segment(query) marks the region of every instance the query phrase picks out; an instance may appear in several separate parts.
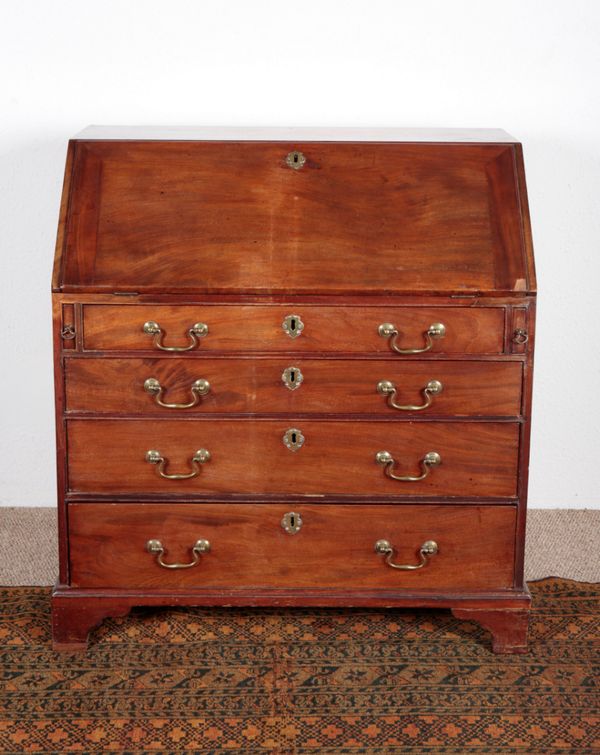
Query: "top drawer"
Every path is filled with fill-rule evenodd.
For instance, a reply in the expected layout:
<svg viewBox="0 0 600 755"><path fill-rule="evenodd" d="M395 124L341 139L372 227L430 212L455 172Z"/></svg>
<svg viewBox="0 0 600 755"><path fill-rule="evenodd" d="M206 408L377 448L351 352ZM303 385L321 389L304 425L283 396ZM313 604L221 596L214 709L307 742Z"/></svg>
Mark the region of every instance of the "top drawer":
<svg viewBox="0 0 600 755"><path fill-rule="evenodd" d="M409 358L414 354L498 354L503 352L504 311L502 307L477 308L473 307L367 306L307 306L295 303L288 305L99 305L84 305L84 349L90 351L154 351L161 353L236 351L259 352L370 352L396 355L400 358Z"/></svg>

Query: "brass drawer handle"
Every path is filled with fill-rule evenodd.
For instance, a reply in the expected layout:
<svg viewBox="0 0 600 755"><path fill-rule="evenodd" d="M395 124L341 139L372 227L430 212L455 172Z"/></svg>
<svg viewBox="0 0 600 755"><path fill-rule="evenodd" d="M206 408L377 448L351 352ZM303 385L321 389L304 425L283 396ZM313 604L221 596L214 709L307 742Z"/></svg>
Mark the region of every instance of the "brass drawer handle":
<svg viewBox="0 0 600 755"><path fill-rule="evenodd" d="M420 461L422 470L422 474L418 476L401 476L394 474L392 470L396 462L391 453L387 451L381 451L377 453L375 458L377 463L384 466L385 474L392 479L404 482L416 482L425 479L429 474L432 467L439 466L442 461L441 456L435 451L428 452Z"/></svg>
<svg viewBox="0 0 600 755"><path fill-rule="evenodd" d="M148 378L144 383L144 390L154 397L156 404L162 407L170 409L187 409L195 406L200 402L200 397L208 394L210 390L210 385L208 381L204 379L198 379L191 385L191 389L193 400L188 403L171 403L163 402L161 397L165 389L161 385L158 379L154 378Z"/></svg>
<svg viewBox="0 0 600 755"><path fill-rule="evenodd" d="M188 329L187 333L191 341L190 345L183 347L166 346L161 343L164 333L159 324L154 321L149 321L143 324L143 332L153 336L153 342L155 347L161 350L169 352L183 352L192 350L199 345L198 339L207 335L208 331L208 325L200 322L196 323Z"/></svg>
<svg viewBox="0 0 600 755"><path fill-rule="evenodd" d="M162 478L172 480L179 480L195 478L199 475L201 470L200 465L209 461L211 457L210 452L206 449L200 449L196 451L191 460L192 472L184 474L170 474L165 472L165 467L169 460L162 455L158 450L148 450L145 458L148 463L158 465L157 469L158 473Z"/></svg>
<svg viewBox="0 0 600 755"><path fill-rule="evenodd" d="M445 325L441 323L432 323L424 333L425 347L421 348L404 349L399 347L397 343L397 339L399 335L398 329L392 323L384 323L379 325L378 332L381 337L390 339L389 343L392 350L400 354L416 354L429 351L433 347L434 339L440 339L444 338L446 331Z"/></svg>
<svg viewBox="0 0 600 755"><path fill-rule="evenodd" d="M425 401L422 405L400 405L395 402L395 398L397 394L397 389L394 383L390 381L384 380L378 383L376 389L379 394L387 397L387 402L390 407L397 410L406 411L420 411L430 407L434 396L442 392L443 386L441 382L437 380L430 380L422 390Z"/></svg>
<svg viewBox="0 0 600 755"><path fill-rule="evenodd" d="M419 550L420 562L417 564L397 564L392 561L394 554L394 548L388 540L382 539L376 542L374 548L376 553L386 556L385 563L392 568L400 570L407 570L411 571L421 569L429 563L429 558L438 553L438 546L436 542L432 540L428 540L422 544Z"/></svg>
<svg viewBox="0 0 600 755"><path fill-rule="evenodd" d="M203 539L198 539L192 548L193 560L188 563L167 563L162 559L167 552L160 540L152 539L146 542L146 548L149 553L156 556L157 563L162 567L168 569L186 569L191 568L199 564L201 555L210 552L210 541Z"/></svg>

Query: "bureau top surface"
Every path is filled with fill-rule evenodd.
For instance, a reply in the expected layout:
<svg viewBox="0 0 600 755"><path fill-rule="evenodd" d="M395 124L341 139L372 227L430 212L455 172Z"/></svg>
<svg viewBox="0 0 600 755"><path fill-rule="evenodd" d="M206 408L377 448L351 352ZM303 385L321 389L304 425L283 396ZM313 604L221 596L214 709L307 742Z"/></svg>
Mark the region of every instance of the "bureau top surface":
<svg viewBox="0 0 600 755"><path fill-rule="evenodd" d="M472 293L484 295L533 293L535 285L521 147L505 132L492 130L460 131L276 129L122 129L90 127L69 144L53 281L53 290L68 292L132 292L230 295Z"/></svg>

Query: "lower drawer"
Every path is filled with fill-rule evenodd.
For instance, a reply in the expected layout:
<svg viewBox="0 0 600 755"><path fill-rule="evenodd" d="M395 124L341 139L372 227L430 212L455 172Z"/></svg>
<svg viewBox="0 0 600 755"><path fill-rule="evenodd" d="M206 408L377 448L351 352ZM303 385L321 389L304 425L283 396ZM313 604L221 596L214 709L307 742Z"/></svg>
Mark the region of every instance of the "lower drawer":
<svg viewBox="0 0 600 755"><path fill-rule="evenodd" d="M89 503L69 505L69 548L72 586L88 588L294 588L399 589L408 591L426 589L499 589L513 587L516 508L512 506L444 505L349 505L309 504L221 504ZM409 570L395 569L387 563L388 556L391 563L422 567ZM295 534L285 531L282 520L293 510L295 516L284 520L289 530L302 524ZM381 545L378 553L374 543L388 540L391 552ZM210 548L201 545L194 551L197 541L209 541ZM168 568L174 564L194 564L188 568ZM437 550L433 546L421 547L434 540Z"/></svg>
<svg viewBox="0 0 600 755"><path fill-rule="evenodd" d="M516 497L519 426L516 422L416 422L307 420L291 417L284 420L239 419L113 420L69 419L67 425L69 464L69 491L92 494L191 496L220 493L290 495L435 496L472 497ZM424 462L434 452L439 455L439 464ZM210 452L209 458L198 453L202 448ZM379 452L390 453L389 464Z"/></svg>

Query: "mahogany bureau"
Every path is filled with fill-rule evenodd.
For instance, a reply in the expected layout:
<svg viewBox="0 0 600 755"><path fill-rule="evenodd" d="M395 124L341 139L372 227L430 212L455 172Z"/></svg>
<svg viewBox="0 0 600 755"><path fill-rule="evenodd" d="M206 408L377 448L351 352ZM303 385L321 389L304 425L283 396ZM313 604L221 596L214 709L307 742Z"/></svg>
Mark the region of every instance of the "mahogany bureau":
<svg viewBox="0 0 600 755"><path fill-rule="evenodd" d="M523 575L536 287L521 144L502 131L147 130L89 128L69 143L53 279L60 556L60 575L52 597L55 648L85 648L88 632L105 617L124 614L138 605L443 607L490 630L495 652L525 652L529 598Z"/></svg>

